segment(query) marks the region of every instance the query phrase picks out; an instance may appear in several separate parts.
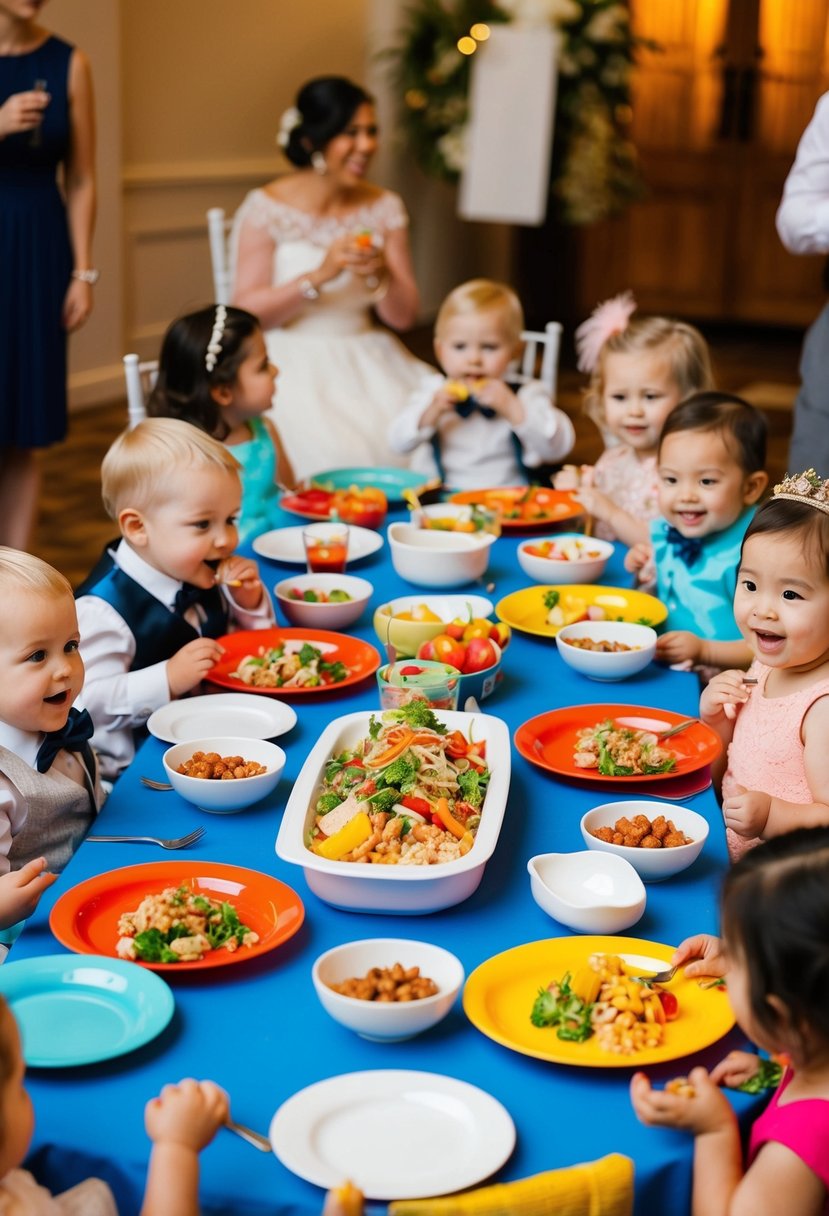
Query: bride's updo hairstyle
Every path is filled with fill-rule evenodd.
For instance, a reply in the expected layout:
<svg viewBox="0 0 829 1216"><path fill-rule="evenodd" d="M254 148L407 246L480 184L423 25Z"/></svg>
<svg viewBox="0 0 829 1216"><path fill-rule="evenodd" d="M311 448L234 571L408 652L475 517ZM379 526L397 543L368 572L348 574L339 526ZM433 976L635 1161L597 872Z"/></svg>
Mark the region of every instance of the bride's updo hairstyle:
<svg viewBox="0 0 829 1216"><path fill-rule="evenodd" d="M331 76L312 79L301 88L296 99L296 109L301 119L290 131L284 153L288 160L297 167L303 168L310 165L312 153L323 149L327 143L347 127L357 109L364 104L374 104L373 98L362 88L344 77Z"/></svg>

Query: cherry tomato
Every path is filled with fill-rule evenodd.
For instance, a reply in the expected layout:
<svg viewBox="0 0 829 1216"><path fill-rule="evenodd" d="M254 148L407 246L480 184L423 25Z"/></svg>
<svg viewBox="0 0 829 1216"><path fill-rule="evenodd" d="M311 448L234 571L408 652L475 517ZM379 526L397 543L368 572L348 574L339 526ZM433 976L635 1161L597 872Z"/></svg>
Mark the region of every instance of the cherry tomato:
<svg viewBox="0 0 829 1216"><path fill-rule="evenodd" d="M661 989L657 989L657 993L667 1021L675 1020L679 1014L679 1006L677 998L673 993Z"/></svg>

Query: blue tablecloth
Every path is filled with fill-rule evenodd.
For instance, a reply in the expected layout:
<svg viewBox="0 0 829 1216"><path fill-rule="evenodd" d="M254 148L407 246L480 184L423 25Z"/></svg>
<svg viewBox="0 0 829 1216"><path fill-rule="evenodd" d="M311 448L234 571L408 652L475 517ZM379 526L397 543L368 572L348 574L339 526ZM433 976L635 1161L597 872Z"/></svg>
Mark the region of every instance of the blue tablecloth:
<svg viewBox="0 0 829 1216"><path fill-rule="evenodd" d="M308 889L301 871L275 857L274 842L289 790L321 728L340 714L378 706L374 680L344 692L294 700L300 720L281 741L289 758L277 791L262 804L233 816L206 816L173 793L154 793L139 785L138 774L161 778L164 745L151 737L110 797L99 820L100 832L177 835L203 824L206 835L181 857L244 865L272 874L298 890L306 906L306 921L298 935L274 953L228 969L171 976L177 1006L172 1024L158 1039L127 1057L85 1068L30 1071L28 1083L36 1109L38 1164L54 1187L90 1174L89 1156L108 1159L98 1167L115 1176L123 1216L137 1211L150 1147L143 1128L143 1105L167 1083L188 1076L213 1078L230 1092L235 1118L266 1132L275 1109L294 1092L324 1077L363 1069L408 1068L439 1072L477 1084L499 1099L513 1115L519 1133L515 1153L496 1177L506 1181L616 1151L630 1155L636 1166L636 1213L663 1211L679 1216L689 1208L692 1139L674 1131L645 1129L637 1123L628 1100L629 1069L584 1069L552 1065L507 1050L480 1034L466 1019L460 1003L436 1029L406 1043L381 1045L364 1041L333 1022L315 999L310 973L314 958L337 943L370 935L420 938L446 946L460 957L468 974L490 956L527 941L566 935L567 931L545 915L531 898L525 860L539 851L582 849L579 818L593 804L625 795L615 789L569 786L530 765L514 751L509 802L500 839L477 893L456 908L424 917L370 916L339 911L321 902ZM553 642L515 633L504 662L505 679L482 709L504 718L510 729L548 708L607 700L661 707L692 715L698 710L697 678L652 665L640 677L610 686L588 681L563 665ZM224 1130L201 1156L203 1212L245 1215L318 1213L322 1192ZM674 945L691 932L717 930L717 890L727 857L720 813L711 789L689 801L712 825L707 846L692 869L663 884L649 885L647 912L629 934ZM14 946L10 960L61 951L48 926L50 906L67 888L96 873L167 856L152 846L84 844ZM355 570L375 584L375 596L353 632L377 645L370 623L374 605L413 590L394 573L386 547ZM495 600L529 582L516 563L516 536L496 542L487 578L496 582ZM736 1032L699 1057L710 1066L738 1041ZM261 560L262 574L270 587L286 574L286 567ZM618 551L602 582L626 585ZM653 1070L657 1080L688 1070L688 1061Z"/></svg>

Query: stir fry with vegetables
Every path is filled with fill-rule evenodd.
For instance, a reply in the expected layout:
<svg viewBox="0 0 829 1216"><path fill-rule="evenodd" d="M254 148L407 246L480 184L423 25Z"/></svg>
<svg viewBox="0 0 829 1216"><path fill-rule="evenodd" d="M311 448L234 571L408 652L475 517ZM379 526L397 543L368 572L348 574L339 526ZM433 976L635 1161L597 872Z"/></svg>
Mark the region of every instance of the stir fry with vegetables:
<svg viewBox="0 0 829 1216"><path fill-rule="evenodd" d="M260 940L258 934L240 921L237 910L229 902L216 900L181 885L145 897L135 911L123 913L118 922L119 939L116 948L118 957L156 963L173 963L197 961L210 951L221 949L233 952L242 947L250 947Z"/></svg>
<svg viewBox="0 0 829 1216"><path fill-rule="evenodd" d="M270 648L261 647L257 654L244 656L240 661L237 670L231 674L245 685L261 688L317 687L339 683L345 680L350 672L345 664L338 660L329 663L321 651L306 641L298 648L283 642Z"/></svg>
<svg viewBox="0 0 829 1216"><path fill-rule="evenodd" d="M671 772L676 766L676 756L669 750L658 746L659 738L656 734L645 730L622 727L609 719L592 726L579 730L573 756L576 768L597 769L600 774L610 776L623 776Z"/></svg>
<svg viewBox="0 0 829 1216"><path fill-rule="evenodd" d="M465 855L474 845L490 775L485 756L485 741L476 742L442 724L425 701L417 700L370 718L369 733L354 746L331 757L325 768L323 782L315 797L313 824L306 840L307 848L329 860L372 864L429 865L449 862Z"/></svg>

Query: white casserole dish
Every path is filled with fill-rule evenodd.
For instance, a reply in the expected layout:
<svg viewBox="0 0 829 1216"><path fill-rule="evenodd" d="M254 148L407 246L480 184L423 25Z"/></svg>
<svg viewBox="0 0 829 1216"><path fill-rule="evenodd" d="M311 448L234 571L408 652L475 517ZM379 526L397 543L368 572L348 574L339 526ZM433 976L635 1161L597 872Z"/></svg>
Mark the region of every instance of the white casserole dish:
<svg viewBox="0 0 829 1216"><path fill-rule="evenodd" d="M303 867L308 886L320 899L339 908L365 912L409 914L431 913L460 903L474 893L482 879L485 866L496 846L504 815L510 780L510 735L504 721L488 715L438 710L436 717L448 728L486 742L486 758L491 774L474 845L465 856L437 866L376 865L327 860L310 851L304 841L314 822L314 798L322 783L323 770L332 755L356 745L368 732L372 711L360 711L337 718L328 725L309 754L290 795L276 841L276 852L283 860Z"/></svg>

